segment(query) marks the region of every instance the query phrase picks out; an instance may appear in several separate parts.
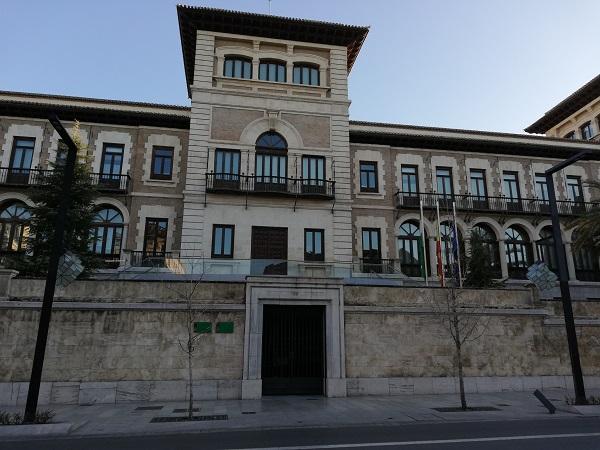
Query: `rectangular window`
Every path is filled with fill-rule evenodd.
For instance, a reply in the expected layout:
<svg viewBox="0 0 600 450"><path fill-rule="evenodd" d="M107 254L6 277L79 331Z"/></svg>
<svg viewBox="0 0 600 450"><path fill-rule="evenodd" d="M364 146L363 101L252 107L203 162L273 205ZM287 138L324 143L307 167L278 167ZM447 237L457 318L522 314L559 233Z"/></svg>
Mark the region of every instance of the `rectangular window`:
<svg viewBox="0 0 600 450"><path fill-rule="evenodd" d="M567 196L570 201L577 202L583 202L583 193L582 188L581 177L577 176L568 175L566 176L567 192Z"/></svg>
<svg viewBox="0 0 600 450"><path fill-rule="evenodd" d="M165 255L166 247L168 224L168 219L164 218L147 218L145 223L144 240L144 246L143 250L145 256L150 256Z"/></svg>
<svg viewBox="0 0 600 450"><path fill-rule="evenodd" d="M224 64L224 71L223 75L226 77L230 77L248 79L252 79L252 63L250 59L243 58L239 57L226 57Z"/></svg>
<svg viewBox="0 0 600 450"><path fill-rule="evenodd" d="M418 167L414 165L404 165L404 163L401 167L402 187L402 191L405 195L416 196L419 191L418 176Z"/></svg>
<svg viewBox="0 0 600 450"><path fill-rule="evenodd" d="M276 61L261 61L259 65L259 79L264 81L279 82L286 82L286 67L285 63L280 62Z"/></svg>
<svg viewBox="0 0 600 450"><path fill-rule="evenodd" d="M305 229L304 244L304 257L305 261L324 261L324 229Z"/></svg>
<svg viewBox="0 0 600 450"><path fill-rule="evenodd" d="M14 139L13 148L10 161L10 168L15 172L19 170L23 171L27 171L31 168L34 150L35 139L31 138L23 138L19 137Z"/></svg>
<svg viewBox="0 0 600 450"><path fill-rule="evenodd" d="M234 225L213 225L212 246L212 258L233 258L234 240Z"/></svg>
<svg viewBox="0 0 600 450"><path fill-rule="evenodd" d="M445 198L450 198L454 196L453 190L452 169L448 167L437 167L436 171L437 193Z"/></svg>
<svg viewBox="0 0 600 450"><path fill-rule="evenodd" d="M152 153L152 162L151 179L168 180L172 179L172 170L174 149L171 147L166 147L154 146Z"/></svg>
<svg viewBox="0 0 600 450"><path fill-rule="evenodd" d="M302 156L302 193L323 193L325 189L325 158L320 156Z"/></svg>
<svg viewBox="0 0 600 450"><path fill-rule="evenodd" d="M575 133L576 132L572 131L563 136L564 139L574 139L576 138Z"/></svg>
<svg viewBox="0 0 600 450"><path fill-rule="evenodd" d="M475 196L478 200L482 200L487 198L486 178L485 174L485 170L481 169L470 169L470 183L471 195Z"/></svg>
<svg viewBox="0 0 600 450"><path fill-rule="evenodd" d="M287 156L268 153L257 153L255 159L256 177L255 190L268 190L285 191L287 187Z"/></svg>
<svg viewBox="0 0 600 450"><path fill-rule="evenodd" d="M105 144L104 143L100 169L101 175L101 179L107 179L118 178L121 174L124 150L124 146L119 144Z"/></svg>
<svg viewBox="0 0 600 450"><path fill-rule="evenodd" d="M504 171L503 174L503 193L506 198L506 209L514 211L518 211L522 210L522 205L521 201L519 184L518 173L510 171Z"/></svg>
<svg viewBox="0 0 600 450"><path fill-rule="evenodd" d="M593 133L592 126L591 122L587 122L580 127L581 136L583 140L588 140L592 138L593 137Z"/></svg>
<svg viewBox="0 0 600 450"><path fill-rule="evenodd" d="M548 187L545 175L542 173L535 173L535 189L536 197L544 202L547 202L549 198L548 195Z"/></svg>
<svg viewBox="0 0 600 450"><path fill-rule="evenodd" d="M319 71L318 67L306 65L299 64L294 66L293 71L293 83L298 84L316 86L320 85L319 75Z"/></svg>
<svg viewBox="0 0 600 450"><path fill-rule="evenodd" d="M362 228L362 246L363 258L366 262L370 262L379 263L381 259L380 236L380 229L376 228Z"/></svg>
<svg viewBox="0 0 600 450"><path fill-rule="evenodd" d="M360 161L360 188L361 192L378 192L378 183L377 162L372 162Z"/></svg>
<svg viewBox="0 0 600 450"><path fill-rule="evenodd" d="M217 149L215 153L214 170L215 178L218 182L235 183L239 183L240 165L240 152L236 150Z"/></svg>

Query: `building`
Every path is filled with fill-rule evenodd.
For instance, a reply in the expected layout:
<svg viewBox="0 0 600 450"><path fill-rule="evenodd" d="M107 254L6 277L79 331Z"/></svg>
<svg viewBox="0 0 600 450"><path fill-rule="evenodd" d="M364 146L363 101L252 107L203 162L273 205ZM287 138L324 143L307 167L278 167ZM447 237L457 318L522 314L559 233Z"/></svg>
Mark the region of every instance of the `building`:
<svg viewBox="0 0 600 450"><path fill-rule="evenodd" d="M580 111L596 113L597 86L581 90L527 129L548 137L353 121L349 120L348 77L369 28L178 5L183 58L191 107L186 107L0 91L0 216L3 252L22 252L27 234L28 190L57 157L59 140L46 118L53 111L70 127L78 119L99 190L95 251L103 256L112 279L127 278L139 268L154 266L167 273L170 259L201 262L203 275L227 292L227 280L246 285L242 295L231 323L244 330L232 354L242 353L243 366L203 376L212 380L235 380L232 397L257 398L263 393L315 392L333 396L361 393L391 392L394 378L443 376L420 370L375 369L376 363L360 359L367 348L352 330L353 314L387 317L381 310L394 295L381 293L381 305L362 290L361 285L393 286L407 298L420 301L399 286L423 286L417 242L420 235L419 203L424 203L425 257L432 285L437 283L435 256L436 204L441 206L440 230L444 240L443 259L450 260L448 220L454 203L463 251L468 251L470 233L477 232L489 246L497 274L516 287L514 304L522 306L526 268L540 258L555 268L546 184L542 174L553 164L583 150L592 150L591 160L571 166L555 177L570 277L582 300L599 297L599 256L588 249L575 252L570 248L574 233L566 226L569 220L592 208L593 197L584 182L600 177L600 146L586 139L566 140L564 134L586 122ZM274 364L278 351L269 345L282 337L282 322L298 333L285 351L290 354L304 338L314 355L303 361L307 374L290 373ZM488 369L485 376L561 375L565 368L542 363L537 373L534 359L513 371ZM21 382L23 367L2 381ZM130 283L131 298L153 297L151 292L140 294ZM72 380L57 369L53 382ZM85 381L115 382L106 374ZM542 333L539 323L532 319L532 333ZM124 380L142 380L143 371ZM27 296L22 291L9 291L8 296ZM293 378L297 387L286 390ZM149 380L165 381L157 374ZM222 305L216 311L230 311Z"/></svg>

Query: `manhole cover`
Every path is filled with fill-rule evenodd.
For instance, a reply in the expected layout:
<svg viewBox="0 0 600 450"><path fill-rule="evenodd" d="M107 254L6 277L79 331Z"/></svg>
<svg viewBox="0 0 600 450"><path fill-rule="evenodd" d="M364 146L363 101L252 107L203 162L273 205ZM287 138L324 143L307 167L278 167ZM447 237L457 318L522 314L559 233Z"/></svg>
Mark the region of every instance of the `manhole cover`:
<svg viewBox="0 0 600 450"><path fill-rule="evenodd" d="M207 415L205 416L195 416L190 419L187 417L155 417L149 422L154 423L174 422L197 421L203 421L224 420L228 420L228 415Z"/></svg>
<svg viewBox="0 0 600 450"><path fill-rule="evenodd" d="M140 406L135 409L135 411L146 411L159 410L163 408L163 406Z"/></svg>

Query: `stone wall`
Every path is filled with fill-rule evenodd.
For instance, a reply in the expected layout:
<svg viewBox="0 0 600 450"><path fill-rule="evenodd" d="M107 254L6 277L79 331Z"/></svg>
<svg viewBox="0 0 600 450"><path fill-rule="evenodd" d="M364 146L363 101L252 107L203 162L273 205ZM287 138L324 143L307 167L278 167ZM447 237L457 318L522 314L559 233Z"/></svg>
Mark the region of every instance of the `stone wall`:
<svg viewBox="0 0 600 450"><path fill-rule="evenodd" d="M453 341L442 320L444 293L442 289L347 286L345 290L345 319L346 375L348 382L348 395L444 392L456 392ZM532 388L552 387L567 388L570 382L570 366L560 302L538 302L528 289L467 291L461 302L484 306L475 310L480 313L480 330L485 330L480 338L465 345L464 352L465 374L468 378L467 388L471 392L501 390L522 390ZM600 387L600 354L597 350L600 339L600 303L582 302L575 304L582 366L591 387Z"/></svg>

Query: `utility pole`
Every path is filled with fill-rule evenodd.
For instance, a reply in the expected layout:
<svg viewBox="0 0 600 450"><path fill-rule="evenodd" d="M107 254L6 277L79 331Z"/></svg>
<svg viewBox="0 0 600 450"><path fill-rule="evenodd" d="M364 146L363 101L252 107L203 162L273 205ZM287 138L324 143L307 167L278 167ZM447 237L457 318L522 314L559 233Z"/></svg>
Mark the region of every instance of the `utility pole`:
<svg viewBox="0 0 600 450"><path fill-rule="evenodd" d="M64 177L61 201L58 207L54 237L47 273L43 300L34 355L29 385L24 419L24 423L34 423L37 407L48 334L51 316L53 299L55 291L59 260L64 251L64 234L66 214L70 204L70 196L78 148L56 115L52 114L48 119L68 148L66 163L64 169Z"/></svg>
<svg viewBox="0 0 600 450"><path fill-rule="evenodd" d="M590 151L583 151L552 167L545 172L551 214L554 246L558 267L561 296L571 365L575 394L575 400L576 404L587 404L587 400L585 392L584 381L582 372L572 305L569 283L569 278L565 251L561 232L553 178L553 174L582 159L590 153Z"/></svg>

